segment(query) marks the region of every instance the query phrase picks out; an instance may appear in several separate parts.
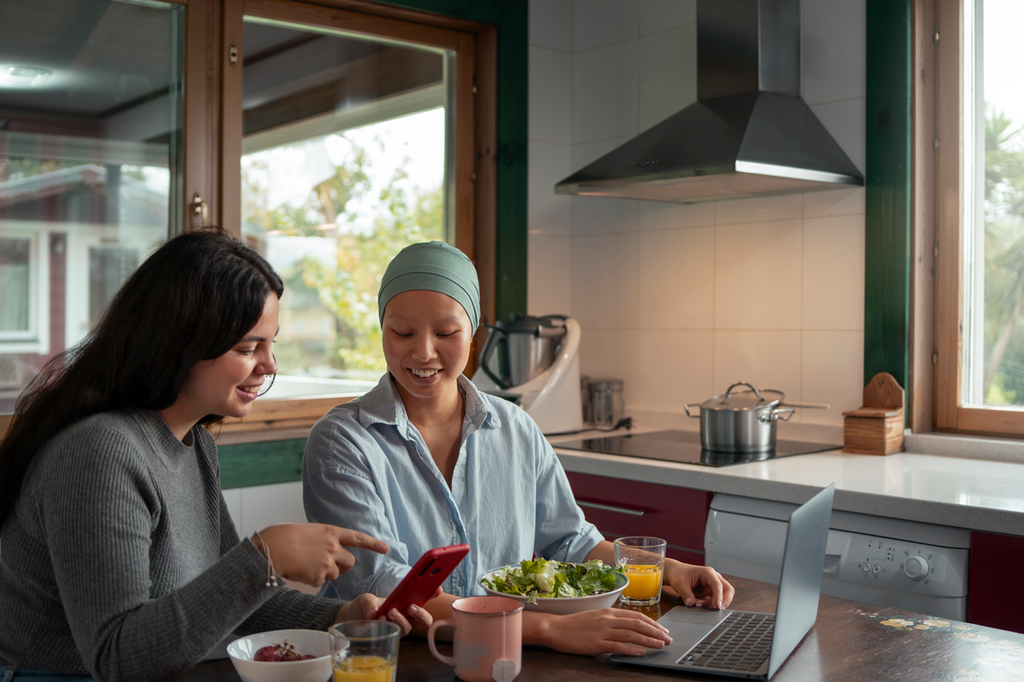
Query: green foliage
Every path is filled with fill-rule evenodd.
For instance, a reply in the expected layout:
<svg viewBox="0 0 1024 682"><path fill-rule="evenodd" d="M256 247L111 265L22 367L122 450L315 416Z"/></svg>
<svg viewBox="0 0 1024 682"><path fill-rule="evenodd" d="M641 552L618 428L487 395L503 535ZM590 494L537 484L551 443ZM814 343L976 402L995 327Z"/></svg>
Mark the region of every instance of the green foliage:
<svg viewBox="0 0 1024 682"><path fill-rule="evenodd" d="M984 258L985 304L984 341L986 362L983 390L986 404L1018 404L1016 396L1024 397L1024 376L1005 365L1010 356L1020 355L1020 336L1017 331L1024 312L1024 148L1020 125L999 112L987 110L985 124L985 217Z"/></svg>
<svg viewBox="0 0 1024 682"><path fill-rule="evenodd" d="M357 217L348 211L353 200L363 198L371 189L369 169L373 160L366 150L353 145L354 152L349 161L338 167L334 176L312 188L304 201L273 208L268 207L268 188L260 186L253 176L243 173L248 210L243 220L267 231L296 236L320 236L337 231L334 256L330 265L311 257L303 258L282 274L292 300L315 294L321 304L334 318L334 341L323 357L331 367L343 372L355 370L383 372L386 368L382 352L376 298L382 276L392 257L405 246L413 242L444 238L443 188L407 190L402 182L407 176L400 167L377 198L380 209L368 229L355 227ZM282 351L280 365L285 368L303 367L322 352L308 343L294 345L298 350ZM266 168L254 164L255 171Z"/></svg>

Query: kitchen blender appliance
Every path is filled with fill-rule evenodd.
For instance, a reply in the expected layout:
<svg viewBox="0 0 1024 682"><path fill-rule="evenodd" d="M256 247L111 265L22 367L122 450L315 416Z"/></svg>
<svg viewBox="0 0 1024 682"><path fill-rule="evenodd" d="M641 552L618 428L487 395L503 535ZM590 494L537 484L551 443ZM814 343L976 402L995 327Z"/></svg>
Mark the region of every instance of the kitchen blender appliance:
<svg viewBox="0 0 1024 682"><path fill-rule="evenodd" d="M489 325L490 332L480 356L480 366L471 379L479 390L511 400L521 406L536 422L544 434L578 431L583 428L578 350L581 331L578 321L563 315L532 316L516 315L510 321Z"/></svg>

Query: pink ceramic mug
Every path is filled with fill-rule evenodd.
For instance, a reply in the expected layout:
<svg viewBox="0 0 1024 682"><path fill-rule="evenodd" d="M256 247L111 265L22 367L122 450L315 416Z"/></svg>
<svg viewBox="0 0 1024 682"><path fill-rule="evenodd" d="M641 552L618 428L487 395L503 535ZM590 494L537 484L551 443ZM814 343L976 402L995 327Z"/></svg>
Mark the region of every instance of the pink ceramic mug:
<svg viewBox="0 0 1024 682"><path fill-rule="evenodd" d="M521 670L522 625L523 604L518 601L507 597L482 596L457 599L452 605L455 618L434 621L428 631L428 646L437 659L455 668L456 675L466 682L511 682ZM455 630L453 640L454 656L450 657L440 654L435 647L435 635L437 628L451 625Z"/></svg>

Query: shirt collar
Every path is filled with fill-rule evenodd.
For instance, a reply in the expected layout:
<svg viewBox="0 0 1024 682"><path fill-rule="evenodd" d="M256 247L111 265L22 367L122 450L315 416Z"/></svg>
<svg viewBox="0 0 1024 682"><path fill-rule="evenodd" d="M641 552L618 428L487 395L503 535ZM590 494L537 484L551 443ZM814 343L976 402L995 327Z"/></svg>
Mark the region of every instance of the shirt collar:
<svg viewBox="0 0 1024 682"><path fill-rule="evenodd" d="M410 423L404 404L389 373L385 373L374 389L358 399L360 408L359 413L360 424L366 428L375 423L382 423L397 426L404 433L408 431ZM488 407L476 386L464 375L460 374L457 380L458 386L465 398L466 418L471 427L470 432L482 428L501 428L501 421L499 415Z"/></svg>

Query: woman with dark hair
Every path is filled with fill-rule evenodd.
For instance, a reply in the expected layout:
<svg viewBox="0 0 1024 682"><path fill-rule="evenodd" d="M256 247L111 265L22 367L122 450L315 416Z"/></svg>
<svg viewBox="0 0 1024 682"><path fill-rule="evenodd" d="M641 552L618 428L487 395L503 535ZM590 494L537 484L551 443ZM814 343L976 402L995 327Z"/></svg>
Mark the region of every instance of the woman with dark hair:
<svg viewBox="0 0 1024 682"><path fill-rule="evenodd" d="M8 434L0 445L0 612L0 681L18 678L128 680L161 679L197 663L227 635L295 627L323 629L340 620L375 617L381 600L366 593L347 603L308 595L278 584L278 576L314 585L336 578L354 564L347 546L385 553L388 545L365 534L325 524L273 525L240 542L220 491L216 447L206 426L226 416L245 417L265 381L277 372L271 346L278 329L278 301L283 291L282 281L263 258L223 231L200 231L170 239L138 268L113 299L105 316L83 344L51 361L23 394ZM405 630L431 623L424 609L409 610L410 621L395 611L386 615Z"/></svg>

